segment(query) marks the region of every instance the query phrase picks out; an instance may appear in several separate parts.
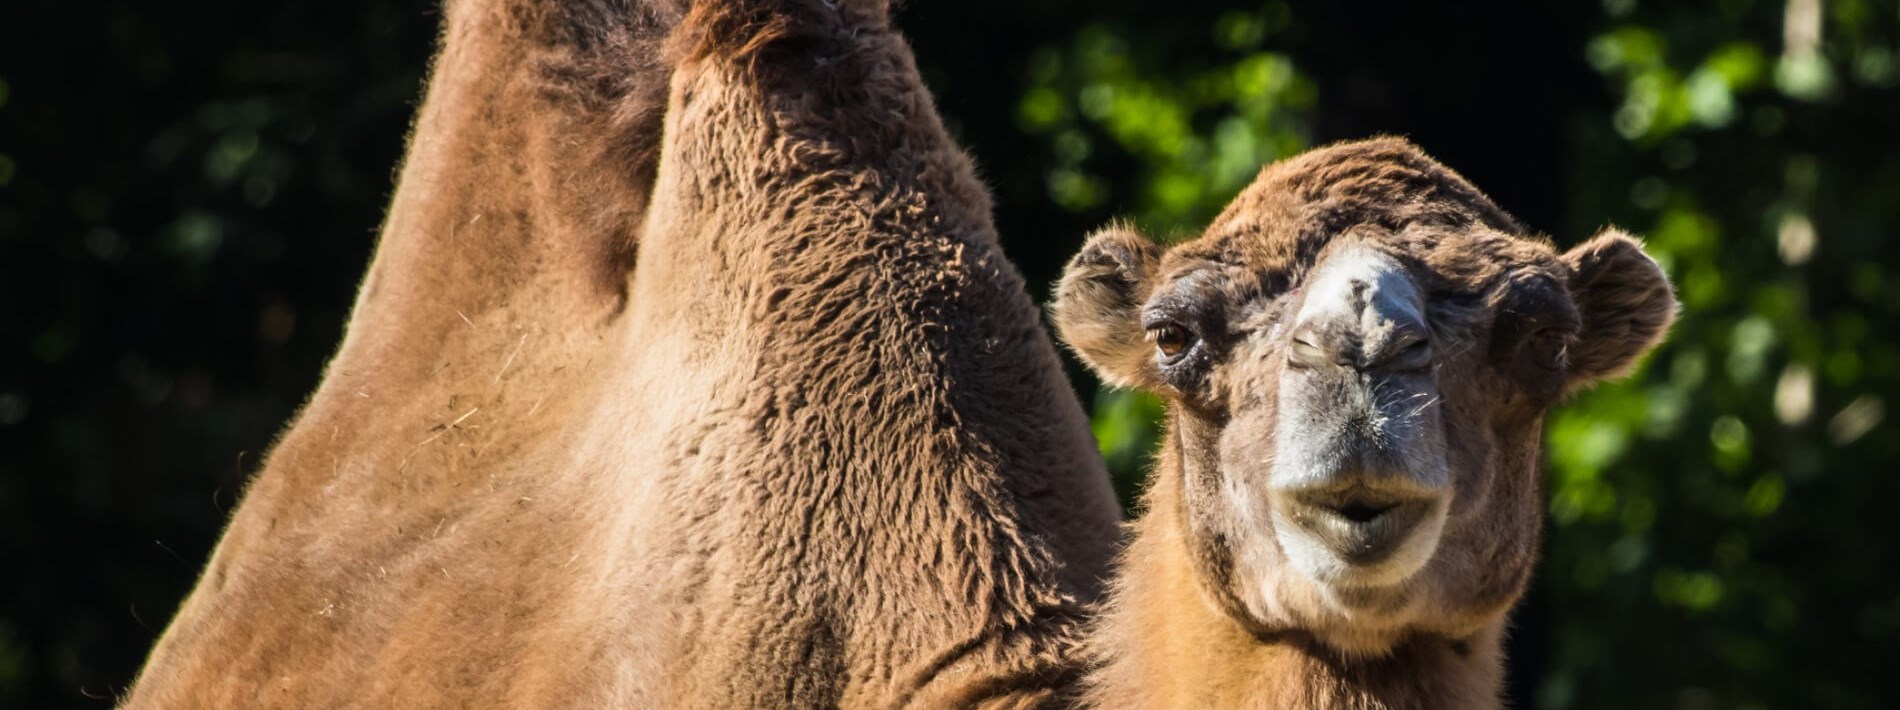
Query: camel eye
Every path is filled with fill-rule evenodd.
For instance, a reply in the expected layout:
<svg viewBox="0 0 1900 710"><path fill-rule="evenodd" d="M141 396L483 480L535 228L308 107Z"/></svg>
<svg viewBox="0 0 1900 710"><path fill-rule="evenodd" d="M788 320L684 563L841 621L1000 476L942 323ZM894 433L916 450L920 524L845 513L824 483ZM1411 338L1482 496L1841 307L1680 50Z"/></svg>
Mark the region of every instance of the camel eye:
<svg viewBox="0 0 1900 710"><path fill-rule="evenodd" d="M1155 344L1158 353L1165 358L1170 359L1177 357L1191 345L1192 337L1186 329L1179 324L1171 323L1166 323L1150 330L1149 334L1150 338Z"/></svg>
<svg viewBox="0 0 1900 710"><path fill-rule="evenodd" d="M1424 369L1433 363L1433 351L1429 341L1422 338L1400 351L1393 359L1390 365L1392 369L1403 371L1414 371Z"/></svg>
<svg viewBox="0 0 1900 710"><path fill-rule="evenodd" d="M1547 329L1534 334L1530 343L1530 351L1533 361L1539 366L1548 370L1561 370L1566 362L1568 340L1565 333L1552 329Z"/></svg>

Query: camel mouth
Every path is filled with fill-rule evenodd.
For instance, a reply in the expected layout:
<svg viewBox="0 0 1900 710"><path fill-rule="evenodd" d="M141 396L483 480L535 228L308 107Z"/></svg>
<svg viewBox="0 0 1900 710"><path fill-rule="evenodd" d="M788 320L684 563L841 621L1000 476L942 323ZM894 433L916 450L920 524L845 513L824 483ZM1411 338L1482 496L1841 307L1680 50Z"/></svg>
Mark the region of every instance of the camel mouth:
<svg viewBox="0 0 1900 710"><path fill-rule="evenodd" d="M1444 504L1442 497L1429 491L1406 488L1381 490L1357 485L1329 490L1282 491L1275 502L1276 515L1290 530L1303 549L1325 558L1328 563L1314 566L1327 572L1325 581L1381 584L1395 581L1416 571L1435 548L1437 533L1443 521Z"/></svg>
<svg viewBox="0 0 1900 710"><path fill-rule="evenodd" d="M1339 502L1307 503L1305 515L1296 517L1296 521L1324 542L1343 562L1353 565L1371 565L1383 562L1390 558L1424 518L1431 506L1429 500L1419 499L1396 501L1378 498L1350 498Z"/></svg>
<svg viewBox="0 0 1900 710"><path fill-rule="evenodd" d="M1387 504L1359 501L1355 500L1330 509L1334 514L1344 518L1355 524L1366 524L1374 521L1388 512L1396 508L1397 504Z"/></svg>

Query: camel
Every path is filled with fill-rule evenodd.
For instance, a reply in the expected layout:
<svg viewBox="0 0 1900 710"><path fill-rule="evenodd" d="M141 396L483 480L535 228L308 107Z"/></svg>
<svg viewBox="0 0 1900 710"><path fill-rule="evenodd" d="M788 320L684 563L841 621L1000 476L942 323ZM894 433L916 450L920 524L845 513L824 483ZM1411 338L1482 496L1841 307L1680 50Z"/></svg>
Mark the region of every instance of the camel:
<svg viewBox="0 0 1900 710"><path fill-rule="evenodd" d="M264 461L195 588L159 639L124 708L721 707L1036 707L1068 702L1082 672L1083 611L1096 599L1110 567L1121 520L1081 411L1021 278L997 245L987 193L945 131L883 0L709 0L694 4L517 0L453 0L388 218L345 336L319 387Z"/></svg>
<svg viewBox="0 0 1900 710"><path fill-rule="evenodd" d="M1090 639L1094 660L1085 691L1092 706L1108 708L1495 708L1501 704L1501 643L1509 613L1531 575L1542 518L1538 479L1543 416L1570 391L1626 371L1665 334L1678 307L1664 273L1629 235L1610 228L1564 253L1526 231L1468 182L1402 139L1387 138L1327 146L1270 166L1198 237L1166 249L1123 225L1093 235L1066 268L1051 308L1060 335L1107 383L1155 392L1168 402L1164 439L1141 514Z"/></svg>

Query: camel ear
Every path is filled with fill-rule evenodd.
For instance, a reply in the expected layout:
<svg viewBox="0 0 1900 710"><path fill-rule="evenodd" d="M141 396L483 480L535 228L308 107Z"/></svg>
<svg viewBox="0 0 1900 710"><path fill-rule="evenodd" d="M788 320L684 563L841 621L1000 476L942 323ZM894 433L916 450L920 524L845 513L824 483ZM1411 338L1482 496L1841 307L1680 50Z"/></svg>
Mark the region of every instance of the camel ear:
<svg viewBox="0 0 1900 710"><path fill-rule="evenodd" d="M1139 310L1152 285L1152 279L1162 251L1158 245L1130 228L1116 225L1093 234L1079 253L1067 263L1050 309L1059 335L1104 382L1119 387L1148 387L1154 384L1152 348L1141 325Z"/></svg>
<svg viewBox="0 0 1900 710"><path fill-rule="evenodd" d="M1644 252L1639 241L1620 230L1609 227L1563 256L1571 271L1568 286L1582 322L1575 342L1568 349L1568 373L1573 386L1626 374L1640 358L1663 339L1674 319L1679 306L1662 268Z"/></svg>

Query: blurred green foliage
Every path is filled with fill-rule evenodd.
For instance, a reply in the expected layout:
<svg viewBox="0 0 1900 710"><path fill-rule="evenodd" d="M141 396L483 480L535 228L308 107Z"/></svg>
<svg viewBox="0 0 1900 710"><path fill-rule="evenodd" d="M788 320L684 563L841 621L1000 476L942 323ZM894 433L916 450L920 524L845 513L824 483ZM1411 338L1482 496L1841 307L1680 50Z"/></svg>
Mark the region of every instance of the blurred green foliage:
<svg viewBox="0 0 1900 710"><path fill-rule="evenodd" d="M1549 421L1549 530L1541 572L1512 637L1510 694L1516 707L1879 708L1900 703L1900 677L1886 671L1900 638L1899 433L1885 409L1900 392L1900 261L1891 237L1900 227L1900 6L1890 0L1704 0L1543 4L1512 0L1378 5L1215 0L970 3L910 1L900 17L949 124L977 158L996 193L1005 246L1033 283L1047 284L1089 230L1123 218L1162 238L1190 236L1267 162L1322 142L1388 131L1408 135L1562 245L1612 223L1642 234L1677 284L1685 310L1672 339L1633 377L1583 394ZM439 17L433 4L365 0L257 5L208 0L159 5L22 0L0 7L0 534L0 707L103 706L124 686L205 558L236 493L335 345L378 224ZM1120 492L1131 501L1150 459L1161 405L1149 396L1102 389L1074 369Z"/></svg>
<svg viewBox="0 0 1900 710"><path fill-rule="evenodd" d="M1892 333L1900 323L1891 234L1900 223L1900 144L1884 126L1900 126L1899 6L1855 0L1754 3L1728 1L1652 6L1612 1L1585 55L1617 97L1608 117L1576 128L1579 217L1593 213L1643 232L1677 284L1685 312L1673 338L1638 377L1594 391L1557 415L1549 426L1553 533L1544 580L1556 615L1554 661L1537 699L1544 708L1661 702L1708 707L1890 707L1898 698L1888 660L1900 636L1900 521L1883 511L1900 486L1892 474L1900 455L1884 406L1900 385L1900 357ZM1628 663L1633 649L1649 662Z"/></svg>
<svg viewBox="0 0 1900 710"><path fill-rule="evenodd" d="M1181 230L1207 221L1227 198L1249 183L1261 165L1298 151L1306 142L1301 113L1313 100L1314 86L1295 72L1287 56L1259 49L1270 26L1285 23L1284 5L1272 21L1258 14L1232 12L1222 16L1207 39L1222 52L1189 67L1132 55L1130 44L1106 26L1086 26L1064 47L1045 49L1032 56L1028 70L1031 84L1019 103L1018 124L1028 132L1048 136L1057 159L1048 171L1048 195L1060 206L1077 210L1097 207L1106 200L1108 177L1089 162L1096 145L1107 145L1138 162L1140 169L1119 177L1135 191L1124 207L1137 222L1152 229Z"/></svg>

